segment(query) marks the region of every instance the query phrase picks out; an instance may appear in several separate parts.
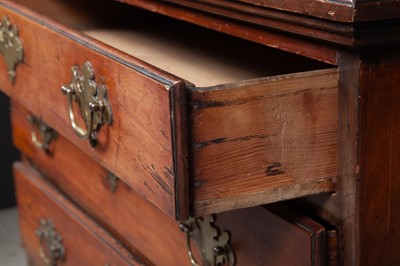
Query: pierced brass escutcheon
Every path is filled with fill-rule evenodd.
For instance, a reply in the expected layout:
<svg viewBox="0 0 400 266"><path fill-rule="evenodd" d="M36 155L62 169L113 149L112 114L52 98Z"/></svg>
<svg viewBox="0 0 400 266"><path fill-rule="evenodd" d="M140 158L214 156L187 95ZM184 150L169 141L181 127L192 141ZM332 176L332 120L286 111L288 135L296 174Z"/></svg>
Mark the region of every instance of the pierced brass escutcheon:
<svg viewBox="0 0 400 266"><path fill-rule="evenodd" d="M44 261L46 265L55 266L57 265L58 261L62 261L65 255L65 249L62 243L62 238L54 229L54 225L52 220L41 219L39 228L34 232L39 239L39 252L40 256Z"/></svg>
<svg viewBox="0 0 400 266"><path fill-rule="evenodd" d="M67 96L70 121L73 129L77 136L83 139L89 139L90 145L94 147L97 136L97 132L102 124L106 123L106 124L110 125L112 121L112 114L111 109L107 100L107 88L104 84L99 85L94 81L95 76L90 62L85 62L79 70L78 66L74 66L71 68L72 74L71 84L62 86L61 91ZM73 109L72 102L73 100L78 103L80 109L80 113L86 125L86 129L81 128L77 123Z"/></svg>
<svg viewBox="0 0 400 266"><path fill-rule="evenodd" d="M200 218L190 218L179 225L180 229L186 234L186 242L188 250L188 255L192 266L198 266L202 265L207 266L218 266L222 265L231 266L235 265L235 255L229 244L230 236L227 231L220 232L220 230L214 226L214 220L215 222L214 216L207 216ZM202 264L199 264L194 257L191 246L191 238L199 249L202 257Z"/></svg>
<svg viewBox="0 0 400 266"><path fill-rule="evenodd" d="M27 119L31 124L31 138L36 147L43 150L48 153L49 151L49 146L52 140L56 139L57 135L57 132L45 123L39 118L36 117L32 115L28 115Z"/></svg>
<svg viewBox="0 0 400 266"><path fill-rule="evenodd" d="M18 63L22 62L23 58L23 50L22 43L18 36L18 30L16 26L11 24L8 17L2 17L0 24L0 53L3 54L8 71L9 81L14 84L16 74L15 70Z"/></svg>

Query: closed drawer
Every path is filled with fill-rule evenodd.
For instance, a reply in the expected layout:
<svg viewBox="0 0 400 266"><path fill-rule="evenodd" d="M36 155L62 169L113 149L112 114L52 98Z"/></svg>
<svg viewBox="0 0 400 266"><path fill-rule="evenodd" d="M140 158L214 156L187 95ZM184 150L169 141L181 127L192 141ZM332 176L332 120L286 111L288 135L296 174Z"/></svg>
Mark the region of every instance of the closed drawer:
<svg viewBox="0 0 400 266"><path fill-rule="evenodd" d="M25 118L27 113L13 104L13 115L14 139L16 146L21 149L28 162L35 166L43 175L65 193L70 198L114 235L132 252L136 254L142 254L156 265L189 265L185 236L180 230L177 222L144 199L136 192L119 179L113 183L108 171L99 165L91 158L70 142L60 135L50 145L48 153L36 148L30 139L29 126ZM334 261L337 252L334 245L336 237L333 227L324 225L285 205L281 204L267 207L256 207L228 212L216 215L216 225L221 231L228 230L230 237L230 244L235 253L236 265L325 265ZM197 246L193 244L194 252ZM197 253L196 258L201 261Z"/></svg>
<svg viewBox="0 0 400 266"><path fill-rule="evenodd" d="M28 122L25 118L27 112L20 106L13 104L12 119L14 130L14 141L17 147L22 150L28 161L41 171L43 175L65 193L77 204L123 242L126 247L135 253L139 253L148 258L156 265L189 265L185 237L180 230L177 222L144 199L125 183L119 180L110 183L109 172L98 164L90 157L63 137L59 135L50 145L49 154L39 149L31 142ZM328 265L334 265L337 250L335 245L336 233L332 226L327 226L310 218L306 215L282 204L265 207L256 207L228 212L216 215L216 224L221 231L228 230L230 235L230 244L235 253L236 265ZM194 243L192 249L197 250Z"/></svg>
<svg viewBox="0 0 400 266"><path fill-rule="evenodd" d="M102 224L119 239L131 250L138 251L151 259L155 265L186 265L188 261L185 251L185 244L184 235L180 232L176 221L168 216L142 197L126 184L120 180L115 180L106 169L98 164L89 156L59 134L55 140L51 142L48 154L35 146L31 139L30 125L26 117L31 114L14 102L12 106L12 123L14 144L23 153L25 158L40 171L43 176L72 199L89 214ZM167 247L176 250L171 252Z"/></svg>
<svg viewBox="0 0 400 266"><path fill-rule="evenodd" d="M41 177L37 172L21 163L14 164L14 173L19 211L20 230L23 244L27 252L30 265L143 265L142 261L131 254L126 250L114 239L101 228L87 217Z"/></svg>
<svg viewBox="0 0 400 266"><path fill-rule="evenodd" d="M337 71L333 69L320 70L268 77L260 73L247 73L245 64L223 77L216 75L230 68L219 67L211 69L208 77L202 71L226 59L214 58L214 62L187 76L195 82L204 82L205 87L197 87L176 76L207 55L202 55L197 59L178 58L183 48L172 42L171 47L178 46L178 52L162 52L156 59L167 54L171 58L162 58L162 62L174 62L162 66L175 75L159 69L132 56L74 30L67 28L22 7L8 2L1 2L0 16L8 15L11 23L19 27L19 36L23 45L23 62L17 65L15 81L11 83L7 74L1 75L0 80L2 90L25 106L148 200L170 216L182 220L190 214L201 215L278 201L332 190L337 174ZM90 118L90 111L79 111L78 104L72 104L72 111L68 109L67 98L59 89L71 81L71 66L75 66L90 79L89 69L80 69L86 62L90 62L96 82L107 86L107 98L112 114L112 125L102 125L96 133L96 147L90 147L89 141L78 138L71 126L70 116L72 112L83 133L87 128L79 117L82 112ZM139 49L133 41L138 40L146 49L150 47L145 36L129 37L127 31L113 33L89 29L89 34L118 47L122 44ZM162 44L146 53L151 55L164 47L164 38ZM3 59L0 63L0 72L7 73ZM92 97L102 98L105 93L99 92ZM193 49L187 54L195 54L199 50ZM181 67L169 68L179 63ZM267 68L273 71L275 65ZM302 70L308 67L298 67Z"/></svg>

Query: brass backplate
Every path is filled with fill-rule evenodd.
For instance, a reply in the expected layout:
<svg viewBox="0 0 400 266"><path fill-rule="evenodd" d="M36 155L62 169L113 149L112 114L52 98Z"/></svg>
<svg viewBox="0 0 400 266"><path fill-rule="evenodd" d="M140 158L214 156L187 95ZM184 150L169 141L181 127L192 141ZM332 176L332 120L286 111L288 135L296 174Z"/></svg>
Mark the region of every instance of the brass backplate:
<svg viewBox="0 0 400 266"><path fill-rule="evenodd" d="M11 83L14 83L16 75L15 69L18 63L22 62L23 58L23 49L21 40L19 39L18 32L16 25L12 25L8 17L2 17L0 24L0 52L3 56L5 61L8 72L9 79Z"/></svg>
<svg viewBox="0 0 400 266"><path fill-rule="evenodd" d="M91 145L94 146L97 132L102 124L106 124L110 125L112 121L112 113L111 108L108 102L108 96L107 87L103 84L96 83L95 79L95 75L90 62L85 62L81 68L75 66L71 67L72 77L69 85L62 86L61 91L68 96L68 103L69 115L74 132L82 139L89 139ZM72 106L73 99L78 104L81 115L85 123L86 129L79 126L77 124Z"/></svg>
<svg viewBox="0 0 400 266"><path fill-rule="evenodd" d="M65 249L62 243L62 238L55 230L52 220L41 219L39 228L36 231L36 236L38 236L40 244L39 247L39 252L40 256L44 261L46 265L55 266L57 265L58 261L62 261L65 255Z"/></svg>
<svg viewBox="0 0 400 266"><path fill-rule="evenodd" d="M234 252L230 245L230 235L228 231L221 231L214 224L215 220L214 216L209 215L204 217L194 218L190 218L185 222L180 224L180 229L188 235L187 242L189 258L193 266L194 265L217 266L222 265L231 266L235 265L235 257ZM189 236L199 249L202 257L202 263L198 264L194 258L190 245Z"/></svg>
<svg viewBox="0 0 400 266"><path fill-rule="evenodd" d="M57 138L57 133L54 129L49 126L39 118L35 116L31 115L30 114L27 118L27 119L31 124L31 138L36 147L43 150L48 153L49 153L50 143Z"/></svg>

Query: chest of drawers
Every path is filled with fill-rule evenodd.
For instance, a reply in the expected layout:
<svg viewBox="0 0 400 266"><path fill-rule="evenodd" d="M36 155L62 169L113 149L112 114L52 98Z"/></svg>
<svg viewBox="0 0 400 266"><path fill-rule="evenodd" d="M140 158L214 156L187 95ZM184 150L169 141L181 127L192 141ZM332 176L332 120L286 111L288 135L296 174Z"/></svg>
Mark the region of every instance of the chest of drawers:
<svg viewBox="0 0 400 266"><path fill-rule="evenodd" d="M1 1L3 61L0 80L1 90L13 99L12 115L14 142L24 156L23 163L15 165L18 199L33 208L21 207L21 228L33 264L46 263L73 265L79 261L87 264L94 249L79 255L72 247L75 240L83 246L96 242L103 243L105 257L99 263L121 265L117 259L129 264L180 265L201 260L206 266L221 263L229 265L278 265L373 264L380 259L390 264L399 261L393 247L397 246L395 205L396 161L397 96L396 77L387 70L395 71L398 66L396 4L391 2L378 7L374 18L365 15L374 3L347 3L307 1L302 4L265 1L171 1L84 2L40 1L34 4L20 0L19 4ZM59 225L61 234L83 234L82 240L66 237L56 253L44 234L29 235L36 225L57 230L57 224L65 220L78 221L79 230ZM196 24L229 34L224 35L191 24ZM211 243L202 233L210 227ZM380 248L380 256L369 251ZM287 203L256 207L282 201Z"/></svg>

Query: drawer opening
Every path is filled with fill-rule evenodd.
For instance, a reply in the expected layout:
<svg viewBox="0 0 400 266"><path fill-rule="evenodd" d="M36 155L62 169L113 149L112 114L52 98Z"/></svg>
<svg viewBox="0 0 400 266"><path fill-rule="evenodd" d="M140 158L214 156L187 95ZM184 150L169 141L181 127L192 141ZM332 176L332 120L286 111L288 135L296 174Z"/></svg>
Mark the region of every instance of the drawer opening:
<svg viewBox="0 0 400 266"><path fill-rule="evenodd" d="M220 84L269 76L329 68L333 66L310 59L216 32L197 26L113 1L108 1L99 5L98 1L65 1L59 0L52 3L56 6L50 11L48 5L36 5L31 7L55 20L71 26L96 39L135 57L186 80L200 87L212 86ZM119 14L120 18L110 17L110 13ZM102 10L115 10L119 12L105 12ZM75 15L71 10L80 10ZM16 2L28 2L25 0L20 0ZM66 11L60 12L61 7ZM89 2L96 2L90 6Z"/></svg>
<svg viewBox="0 0 400 266"><path fill-rule="evenodd" d="M171 24L162 29L157 25L149 25L144 28L138 28L90 29L83 32L88 35L133 56L195 84L196 86L203 87L270 76L327 68L329 65L267 47L258 44L213 32L191 25L182 25L168 20L165 22L161 21L160 25Z"/></svg>

